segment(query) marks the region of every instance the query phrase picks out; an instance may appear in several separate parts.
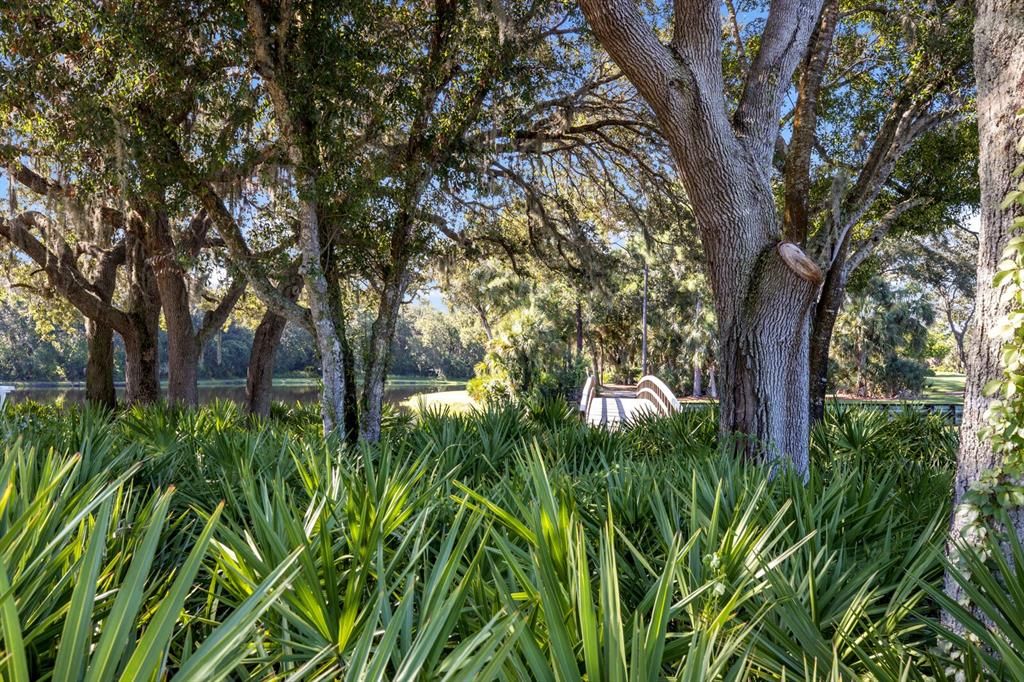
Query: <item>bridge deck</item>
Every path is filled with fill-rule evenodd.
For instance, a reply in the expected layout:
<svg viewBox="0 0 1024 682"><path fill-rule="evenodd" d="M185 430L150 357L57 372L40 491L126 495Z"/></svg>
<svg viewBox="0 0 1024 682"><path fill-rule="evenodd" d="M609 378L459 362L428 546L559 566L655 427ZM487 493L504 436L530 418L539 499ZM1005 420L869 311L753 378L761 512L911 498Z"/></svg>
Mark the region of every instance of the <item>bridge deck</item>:
<svg viewBox="0 0 1024 682"><path fill-rule="evenodd" d="M645 399L636 398L636 386L612 385L604 385L590 403L586 420L589 425L614 428L645 412L652 412L653 408L650 402Z"/></svg>

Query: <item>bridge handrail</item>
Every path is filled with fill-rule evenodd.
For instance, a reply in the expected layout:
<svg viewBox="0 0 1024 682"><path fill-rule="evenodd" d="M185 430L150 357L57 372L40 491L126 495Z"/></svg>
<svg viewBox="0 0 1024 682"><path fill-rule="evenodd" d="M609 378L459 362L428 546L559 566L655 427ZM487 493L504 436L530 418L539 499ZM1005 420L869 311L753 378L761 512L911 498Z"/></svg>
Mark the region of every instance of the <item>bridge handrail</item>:
<svg viewBox="0 0 1024 682"><path fill-rule="evenodd" d="M662 416L668 416L683 409L681 404L669 386L655 375L646 375L640 379L637 385L637 398L645 398L651 402Z"/></svg>
<svg viewBox="0 0 1024 682"><path fill-rule="evenodd" d="M5 405L7 395L15 390L15 387L10 385L0 385L0 409Z"/></svg>
<svg viewBox="0 0 1024 682"><path fill-rule="evenodd" d="M589 413L589 408L597 389L596 377L592 375L588 375L581 396L579 410L585 419Z"/></svg>

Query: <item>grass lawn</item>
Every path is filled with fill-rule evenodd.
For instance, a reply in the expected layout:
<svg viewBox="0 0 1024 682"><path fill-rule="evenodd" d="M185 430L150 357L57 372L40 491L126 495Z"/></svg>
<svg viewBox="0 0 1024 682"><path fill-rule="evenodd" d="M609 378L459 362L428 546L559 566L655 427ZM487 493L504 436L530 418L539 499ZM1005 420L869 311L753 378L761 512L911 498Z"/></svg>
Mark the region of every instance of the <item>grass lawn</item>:
<svg viewBox="0 0 1024 682"><path fill-rule="evenodd" d="M469 412L479 404L465 390L446 391L422 393L414 395L402 402L401 406L417 412L423 409L447 409L454 413L462 413Z"/></svg>
<svg viewBox="0 0 1024 682"><path fill-rule="evenodd" d="M965 384L965 377L963 374L951 373L936 373L935 376L927 378L923 395L925 399L952 398L957 402L962 401Z"/></svg>
<svg viewBox="0 0 1024 682"><path fill-rule="evenodd" d="M859 398L849 395L830 395L829 399L837 399L839 403L845 404L868 403L888 403L909 402L923 404L959 404L963 402L963 395L965 378L963 374L940 372L925 379L924 389L919 397L904 400L887 398Z"/></svg>

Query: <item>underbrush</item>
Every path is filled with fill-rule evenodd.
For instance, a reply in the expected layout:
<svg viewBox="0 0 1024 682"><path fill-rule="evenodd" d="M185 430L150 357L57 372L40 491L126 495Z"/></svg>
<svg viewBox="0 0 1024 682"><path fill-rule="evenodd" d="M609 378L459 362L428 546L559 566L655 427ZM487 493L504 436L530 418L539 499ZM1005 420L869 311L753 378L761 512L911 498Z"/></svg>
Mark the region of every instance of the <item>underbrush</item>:
<svg viewBox="0 0 1024 682"><path fill-rule="evenodd" d="M228 402L189 412L150 407L116 414L19 404L0 417L0 631L3 641L0 675L6 680L215 679L478 680L930 679L965 665L971 676L1004 676L1013 657L995 642L954 659L940 644L938 620L955 431L940 419L910 412L891 418L867 411L832 412L812 436L812 473L807 484L783 471L772 477L761 467L719 453L713 412L690 411L614 433L583 427L566 404L553 400L462 415L391 413L380 445L352 449L318 436L319 418L310 408L276 406L270 419L253 425ZM1022 623L1022 602L993 606L1009 622ZM969 631L999 639L962 612ZM1016 577L1008 566L998 580Z"/></svg>

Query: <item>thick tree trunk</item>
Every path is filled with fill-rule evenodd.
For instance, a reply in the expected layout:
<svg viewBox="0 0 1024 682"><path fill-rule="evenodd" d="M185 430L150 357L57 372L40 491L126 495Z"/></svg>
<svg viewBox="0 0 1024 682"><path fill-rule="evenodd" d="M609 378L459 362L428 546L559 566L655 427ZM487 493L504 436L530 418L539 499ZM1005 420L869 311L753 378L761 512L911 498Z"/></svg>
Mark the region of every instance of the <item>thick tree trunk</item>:
<svg viewBox="0 0 1024 682"><path fill-rule="evenodd" d="M116 396L113 379L114 358L113 353L113 330L108 326L100 322L86 319L87 354L86 377L86 399L90 404L110 408L116 407Z"/></svg>
<svg viewBox="0 0 1024 682"><path fill-rule="evenodd" d="M264 315L254 334L253 343L247 370L246 397L246 410L248 414L264 417L269 416L274 363L276 352L287 323L287 319L268 310Z"/></svg>
<svg viewBox="0 0 1024 682"><path fill-rule="evenodd" d="M974 34L974 51L980 148L979 166L981 204L975 311L968 332L964 410L953 496L953 509L948 549L952 552L956 543L962 539L971 542L973 538L963 536L972 512L959 506L965 495L984 472L1001 464L1001 458L981 432L987 423L986 413L991 400L983 394L986 383L1001 376L1001 340L993 333L998 322L1011 311L1011 296L1005 287L994 287L993 279L1007 243L1015 234L1013 227L1015 209L1000 206L1006 194L1017 183L1012 174L1022 158L1014 147L1024 136L1024 119L1016 114L1024 103L1024 15L1018 0L978 0ZM945 588L950 597L960 602L964 591L951 576L946 574ZM1024 539L1024 520L1020 508L1009 511L1018 538ZM962 625L943 613L944 625L962 633Z"/></svg>
<svg viewBox="0 0 1024 682"><path fill-rule="evenodd" d="M268 309L265 313L255 332L247 372L246 395L246 410L248 414L267 417L270 411L275 356L287 323L287 318ZM285 297L292 301L297 300L302 287L302 278L297 273L283 281L280 288Z"/></svg>
<svg viewBox="0 0 1024 682"><path fill-rule="evenodd" d="M809 338L809 316L815 289L796 277L780 259L773 248L768 248L759 258L750 276L748 291L732 293L744 303L733 315L720 315L720 368L724 389L720 394L720 433L726 443L732 438L740 438L739 445L748 457L771 465L791 466L803 478L809 474L808 354Z"/></svg>
<svg viewBox="0 0 1024 682"><path fill-rule="evenodd" d="M158 353L160 302L154 274L146 259L146 254L141 241L133 231L126 235L126 259L129 281L129 309L130 327L122 334L126 356L125 368L126 400L127 404L145 404L157 402L160 398L159 363Z"/></svg>
<svg viewBox="0 0 1024 682"><path fill-rule="evenodd" d="M992 282L1006 244L1013 235L1014 208L1002 209L1000 203L1017 182L1011 175L1022 159L1014 147L1024 136L1024 119L1016 115L1024 103L1024 15L1018 0L978 0L974 53L977 82L977 103L980 144L979 170L981 191L981 205L975 312L968 334L966 366L967 376L960 446L954 489L954 505L959 504L966 492L984 471L1000 464L1000 458L980 432L986 424L985 414L991 400L983 394L984 385L1002 374L1000 362L1001 341L993 334L996 324L1010 311L1010 300L1005 287L995 287ZM951 536L957 539L964 521L954 513Z"/></svg>
<svg viewBox="0 0 1024 682"><path fill-rule="evenodd" d="M145 235L145 244L154 273L167 332L168 370L168 401L172 404L194 406L198 404L198 379L199 345L192 319L189 290L184 271L178 261L177 248L171 235L169 220L165 211L160 209L161 199L154 196L144 215L138 215L138 230Z"/></svg>
<svg viewBox="0 0 1024 682"><path fill-rule="evenodd" d="M721 9L713 3L675 3L670 47L652 29L646 17L631 0L581 0L581 6L595 35L654 111L692 205L701 237L720 330L719 366L721 371L720 426L724 444L739 434L746 455L771 463L787 463L803 476L808 474L809 428L808 356L810 312L821 278L821 271L795 244L785 243L771 180L782 102L820 17L821 2L772 3L755 57L750 64L740 101L730 116L722 67Z"/></svg>
<svg viewBox="0 0 1024 682"><path fill-rule="evenodd" d="M188 302L188 288L179 274L166 271L157 275L160 291L161 306L164 312L164 323L167 328L167 402L195 408L199 402L199 345Z"/></svg>
<svg viewBox="0 0 1024 682"><path fill-rule="evenodd" d="M126 392L125 399L128 404L150 404L160 401L160 391L158 349L158 326L154 317L137 316L136 320L135 331L123 337L125 349L125 376Z"/></svg>
<svg viewBox="0 0 1024 682"><path fill-rule="evenodd" d="M167 331L168 373L168 385L167 400L171 404L195 407L198 403L198 388L199 348L190 317L168 312L174 306L164 307L164 318Z"/></svg>
<svg viewBox="0 0 1024 682"><path fill-rule="evenodd" d="M86 371L86 398L89 403L112 409L116 407L116 395L113 378L114 363L113 342L113 329L109 324L98 318L86 318L86 332L88 353ZM97 293L105 304L110 305L116 284L117 269L124 262L125 250L123 247L109 251L100 258L93 283Z"/></svg>

